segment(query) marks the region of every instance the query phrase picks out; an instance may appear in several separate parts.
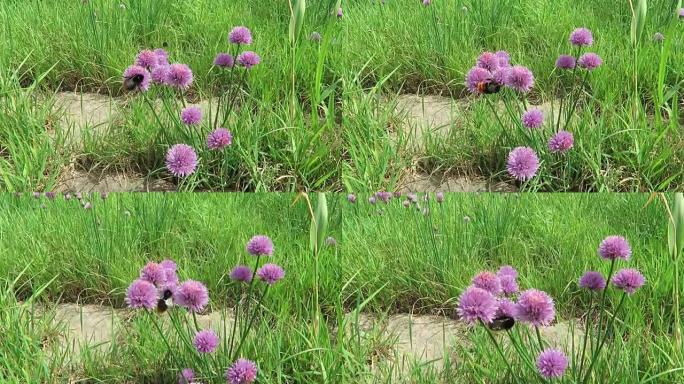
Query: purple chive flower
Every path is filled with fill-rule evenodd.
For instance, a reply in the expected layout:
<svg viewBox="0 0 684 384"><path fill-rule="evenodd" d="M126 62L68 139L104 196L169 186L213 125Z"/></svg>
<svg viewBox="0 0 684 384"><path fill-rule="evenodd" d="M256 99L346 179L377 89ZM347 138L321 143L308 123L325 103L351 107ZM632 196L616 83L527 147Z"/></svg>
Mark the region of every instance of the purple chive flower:
<svg viewBox="0 0 684 384"><path fill-rule="evenodd" d="M129 307L138 309L141 308L152 309L156 307L158 298L156 287L151 282L139 279L137 279L130 284L127 290L127 295L125 301Z"/></svg>
<svg viewBox="0 0 684 384"><path fill-rule="evenodd" d="M539 168L539 160L536 153L532 148L526 147L515 147L509 154L507 162L507 170L510 175L520 181L525 181L529 180L535 176Z"/></svg>
<svg viewBox="0 0 684 384"><path fill-rule="evenodd" d="M177 265L174 261L169 259L166 259L159 263L159 264L163 269L168 270L175 272L177 271Z"/></svg>
<svg viewBox="0 0 684 384"><path fill-rule="evenodd" d="M154 51L150 50L142 50L137 56L134 64L148 69L151 69L159 64L159 59L157 55Z"/></svg>
<svg viewBox="0 0 684 384"><path fill-rule="evenodd" d="M180 117L182 122L186 125L196 125L200 123L202 118L202 112L199 108L195 107L187 107L181 111Z"/></svg>
<svg viewBox="0 0 684 384"><path fill-rule="evenodd" d="M568 358L560 350L554 349L546 349L538 356L537 363L537 368L540 375L547 379L558 378L564 374L568 366Z"/></svg>
<svg viewBox="0 0 684 384"><path fill-rule="evenodd" d="M515 276L509 275L503 275L498 277L501 285L501 290L505 295L509 296L514 294L518 292L519 288L517 281Z"/></svg>
<svg viewBox="0 0 684 384"><path fill-rule="evenodd" d="M41 193L39 192L33 192L33 196L35 199L39 199L41 197Z"/></svg>
<svg viewBox="0 0 684 384"><path fill-rule="evenodd" d="M262 235L256 235L251 238L246 245L246 249L249 254L253 256L266 256L271 257L274 251L274 246L272 240L268 236Z"/></svg>
<svg viewBox="0 0 684 384"><path fill-rule="evenodd" d="M243 265L239 265L234 267L230 274L230 279L236 281L245 282L249 282L253 279L252 270L247 266Z"/></svg>
<svg viewBox="0 0 684 384"><path fill-rule="evenodd" d="M167 75L165 80L165 84L180 89L185 90L189 88L193 81L193 74L191 69L187 65L183 64L176 63L170 65L168 69Z"/></svg>
<svg viewBox="0 0 684 384"><path fill-rule="evenodd" d="M246 69L250 69L260 63L260 58L255 52L251 51L245 51L240 54L237 59L237 63L241 66L245 67Z"/></svg>
<svg viewBox="0 0 684 384"><path fill-rule="evenodd" d="M483 68L479 67L475 67L470 70L466 76L465 82L467 87L471 93L477 95L481 94L479 89L478 84L483 83L488 83L492 81L492 74L487 70Z"/></svg>
<svg viewBox="0 0 684 384"><path fill-rule="evenodd" d="M611 281L615 287L625 292L629 295L633 294L638 288L642 287L645 283L645 279L643 275L636 269L629 268L627 269L623 269L617 272L613 277Z"/></svg>
<svg viewBox="0 0 684 384"><path fill-rule="evenodd" d="M499 278L493 273L488 271L483 271L474 276L471 282L474 287L480 288L485 290L489 292L494 295L498 295L501 291L501 286Z"/></svg>
<svg viewBox="0 0 684 384"><path fill-rule="evenodd" d="M270 285L274 284L280 280L285 276L285 272L280 266L271 263L267 263L258 269L256 273L259 279Z"/></svg>
<svg viewBox="0 0 684 384"><path fill-rule="evenodd" d="M574 144L574 138L571 132L561 130L549 139L548 146L550 152L555 153L564 153L568 151L573 148Z"/></svg>
<svg viewBox="0 0 684 384"><path fill-rule="evenodd" d="M578 284L580 288L584 288L593 291L600 291L604 289L606 285L606 281L602 274L598 272L594 271L586 271L580 278Z"/></svg>
<svg viewBox="0 0 684 384"><path fill-rule="evenodd" d="M435 195L436 202L441 204L444 200L444 193L442 192L437 192Z"/></svg>
<svg viewBox="0 0 684 384"><path fill-rule="evenodd" d="M612 235L607 237L601 242L599 246L598 251L599 256L605 259L614 260L620 258L620 259L629 260L632 252L630 246L628 242L623 236Z"/></svg>
<svg viewBox="0 0 684 384"><path fill-rule="evenodd" d="M505 85L520 92L525 93L530 91L534 84L534 77L531 71L527 67L517 65L510 68L505 79Z"/></svg>
<svg viewBox="0 0 684 384"><path fill-rule="evenodd" d="M515 303L510 300L511 299L504 298L498 300L498 308L496 314L497 317L502 316L510 317L514 317L515 315Z"/></svg>
<svg viewBox="0 0 684 384"><path fill-rule="evenodd" d="M45 197L49 200L54 200L56 196L55 192L45 192Z"/></svg>
<svg viewBox="0 0 684 384"><path fill-rule="evenodd" d="M339 18L343 17L343 11L342 7L339 7L337 11L337 17Z"/></svg>
<svg viewBox="0 0 684 384"><path fill-rule="evenodd" d="M431 0L423 0L422 3L425 6L429 6L431 4Z"/></svg>
<svg viewBox="0 0 684 384"><path fill-rule="evenodd" d="M140 279L153 283L154 285L158 287L166 282L166 271L161 265L154 262L149 262L140 270Z"/></svg>
<svg viewBox="0 0 684 384"><path fill-rule="evenodd" d="M593 43L593 38L592 33L589 29L585 28L577 28L570 34L569 41L572 45L580 47L585 46L591 46Z"/></svg>
<svg viewBox="0 0 684 384"><path fill-rule="evenodd" d="M501 267L497 273L497 276L500 278L504 276L513 276L511 277L516 278L518 277L518 273L516 269L509 265L506 265Z"/></svg>
<svg viewBox="0 0 684 384"><path fill-rule="evenodd" d="M207 288L200 282L192 280L187 280L178 287L174 296L175 303L193 312L199 312L207 305L209 300Z"/></svg>
<svg viewBox="0 0 684 384"><path fill-rule="evenodd" d="M663 34L659 32L656 32L653 37L654 42L658 43L662 43L663 42L665 38Z"/></svg>
<svg viewBox="0 0 684 384"><path fill-rule="evenodd" d="M483 52L477 60L477 67L485 69L491 72L493 72L499 68L500 64L500 57L494 53L490 52Z"/></svg>
<svg viewBox="0 0 684 384"><path fill-rule="evenodd" d="M233 56L228 53L219 53L216 57L213 64L218 67L227 68L231 68L234 66L235 62Z"/></svg>
<svg viewBox="0 0 684 384"><path fill-rule="evenodd" d="M548 294L542 291L535 289L528 289L520 294L515 310L516 314L515 318L520 321L529 323L535 326L548 326L553 320L555 316L555 311L554 302Z"/></svg>
<svg viewBox="0 0 684 384"><path fill-rule="evenodd" d="M597 54L589 52L582 55L578 60L578 65L582 68L591 71L597 68L602 65L602 60Z"/></svg>
<svg viewBox="0 0 684 384"><path fill-rule="evenodd" d="M356 203L356 196L353 194L348 194L347 197L348 202L353 204Z"/></svg>
<svg viewBox="0 0 684 384"><path fill-rule="evenodd" d="M498 57L499 61L499 67L509 67L510 65L510 56L508 52L506 51L500 50L502 51L498 51L494 54Z"/></svg>
<svg viewBox="0 0 684 384"><path fill-rule="evenodd" d="M684 18L684 8L680 8L679 10L678 8L678 15L680 18Z"/></svg>
<svg viewBox="0 0 684 384"><path fill-rule="evenodd" d="M532 109L527 111L522 115L521 119L523 126L529 129L533 129L538 128L542 126L544 121L544 114L541 110L537 109Z"/></svg>
<svg viewBox="0 0 684 384"><path fill-rule="evenodd" d="M506 79L511 68L512 67L500 67L492 73L493 79L494 82L500 85L505 85Z"/></svg>
<svg viewBox="0 0 684 384"><path fill-rule="evenodd" d="M176 144L169 149L166 156L166 165L168 170L177 177L184 177L192 174L196 170L198 158L193 148L185 144Z"/></svg>
<svg viewBox="0 0 684 384"><path fill-rule="evenodd" d="M564 55L560 55L556 61L555 66L560 69L574 69L576 65L576 60L573 56L562 54Z"/></svg>
<svg viewBox="0 0 684 384"><path fill-rule="evenodd" d="M402 205L406 208L408 208L410 206L411 202L408 200L404 200L402 203Z"/></svg>
<svg viewBox="0 0 684 384"><path fill-rule="evenodd" d="M368 200L371 205L377 204L376 203L376 197L374 196L370 196Z"/></svg>
<svg viewBox="0 0 684 384"><path fill-rule="evenodd" d="M89 202L88 202L84 204L83 207L86 210L88 210L92 208L92 204Z"/></svg>
<svg viewBox="0 0 684 384"><path fill-rule="evenodd" d="M498 308L498 304L496 298L489 292L483 289L471 286L463 292L459 298L459 302L457 312L460 318L472 325L474 324L479 320L485 323L491 323L495 316Z"/></svg>
<svg viewBox="0 0 684 384"><path fill-rule="evenodd" d="M316 42L320 42L322 39L322 37L320 33L315 31L314 32L313 31L309 37L310 40Z"/></svg>
<svg viewBox="0 0 684 384"><path fill-rule="evenodd" d="M141 66L134 65L128 67L123 74L123 79L125 87L129 90L133 90L148 91L150 84L151 76L147 69Z"/></svg>
<svg viewBox="0 0 684 384"><path fill-rule="evenodd" d="M198 352L203 353L211 353L215 351L218 345L219 340L216 334L211 330L202 330L197 333L193 340L193 345Z"/></svg>
<svg viewBox="0 0 684 384"><path fill-rule="evenodd" d="M411 201L413 203L417 203L418 201L418 197L416 193L408 193L407 195L407 199Z"/></svg>
<svg viewBox="0 0 684 384"><path fill-rule="evenodd" d="M168 65L158 65L152 69L151 76L153 82L157 84L165 84L168 76L170 66Z"/></svg>
<svg viewBox="0 0 684 384"><path fill-rule="evenodd" d="M247 27L243 26L236 26L230 31L229 35L229 39L230 43L240 45L248 45L252 44L252 38L251 31Z"/></svg>
<svg viewBox="0 0 684 384"><path fill-rule="evenodd" d="M178 384L189 384L193 383L194 377L194 372L193 370L189 368L185 368L179 373L178 378Z"/></svg>
<svg viewBox="0 0 684 384"><path fill-rule="evenodd" d="M210 133L207 137L207 148L214 150L220 150L232 144L232 135L230 131L224 128L218 128Z"/></svg>
<svg viewBox="0 0 684 384"><path fill-rule="evenodd" d="M389 192L384 191L380 191L375 193L375 197L380 201L384 203L388 203L392 197L392 194Z"/></svg>
<svg viewBox="0 0 684 384"><path fill-rule="evenodd" d="M154 52L157 58L157 65L167 65L169 64L168 59L168 55L167 51L161 48L159 48L154 50Z"/></svg>
<svg viewBox="0 0 684 384"><path fill-rule="evenodd" d="M240 358L226 371L225 376L228 384L250 384L254 382L257 376L257 367L255 363L251 361L246 359Z"/></svg>

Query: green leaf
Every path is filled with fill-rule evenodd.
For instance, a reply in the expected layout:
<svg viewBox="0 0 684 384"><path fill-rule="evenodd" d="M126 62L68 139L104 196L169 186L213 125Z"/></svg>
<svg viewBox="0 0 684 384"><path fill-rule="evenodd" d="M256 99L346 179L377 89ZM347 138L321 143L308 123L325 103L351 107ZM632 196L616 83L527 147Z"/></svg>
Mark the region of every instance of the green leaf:
<svg viewBox="0 0 684 384"><path fill-rule="evenodd" d="M670 254L674 256L679 254L684 248L684 193L676 193L674 196L674 203L672 213L673 217L673 221L670 222L668 226L668 242Z"/></svg>
<svg viewBox="0 0 684 384"><path fill-rule="evenodd" d="M320 250L324 243L327 231L328 221L328 214L327 199L325 193L317 193L317 203L310 229L310 244L312 252Z"/></svg>
<svg viewBox="0 0 684 384"><path fill-rule="evenodd" d="M290 43L294 45L299 37L303 24L305 15L306 7L306 0L296 0L295 4L292 11L289 29L289 35Z"/></svg>

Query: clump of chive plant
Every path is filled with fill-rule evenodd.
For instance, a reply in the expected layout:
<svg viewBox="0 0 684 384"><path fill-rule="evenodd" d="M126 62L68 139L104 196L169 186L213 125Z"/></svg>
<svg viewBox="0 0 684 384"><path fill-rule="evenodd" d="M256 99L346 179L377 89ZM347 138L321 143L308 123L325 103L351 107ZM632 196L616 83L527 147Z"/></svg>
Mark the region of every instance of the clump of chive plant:
<svg viewBox="0 0 684 384"><path fill-rule="evenodd" d="M616 263L629 260L632 252L627 240L620 236L608 236L599 245L598 254L601 258L610 261L607 278L599 271L587 271L578 279L579 295L590 294L590 303L586 311L585 330L582 341L579 345L572 345L572 350L564 352L549 345L541 336L540 327L550 326L555 321L556 311L554 300L546 292L532 288L520 291L517 280L518 272L511 266L503 266L497 272L483 271L474 276L470 285L463 292L458 300L457 314L464 322L484 329L507 368L511 379L516 382L531 375L544 380L556 379L571 374L575 383L587 383L602 357L603 347L611 334L615 334L614 327L625 300L645 284L645 277L637 269L627 268L615 272ZM514 359L505 353L495 332L505 332L518 358ZM620 296L617 306L610 305L609 290L618 292ZM598 324L594 324L592 318L598 313ZM574 359L569 359L565 352L572 355ZM606 313L611 314L606 320ZM590 325L597 325L591 330ZM614 308L607 312L608 307Z"/></svg>
<svg viewBox="0 0 684 384"><path fill-rule="evenodd" d="M125 90L139 93L151 111L159 128L158 142L155 146L167 147L166 160L166 169L182 183L197 173L199 166L210 176L222 179L230 174L233 166L227 159L224 150L233 144L233 134L226 126L242 94L246 93L245 85L248 74L262 60L256 52L244 49L253 43L252 33L247 27L239 26L232 29L227 37L231 47L230 52L218 53L214 59L211 74L213 74L212 87L218 89L219 95L215 113L212 115L210 105L209 116L204 116L199 108L187 105L188 92L194 82L194 76L190 67L182 63L169 63L169 53L162 49L141 51L136 57L133 64L123 71L123 85ZM152 100L161 100L163 108L156 108Z"/></svg>
<svg viewBox="0 0 684 384"><path fill-rule="evenodd" d="M510 55L505 51L485 52L480 55L474 67L465 75L465 87L474 95L485 100L502 130L505 138L511 149L508 156L506 170L509 176L523 185L532 181L543 170L562 182L567 175L569 160L566 154L573 149L575 139L572 129L571 121L590 74L604 63L597 54L585 51L586 47L592 46L594 41L591 31L585 28L578 28L569 36L569 42L574 48L574 53L560 55L556 61L554 73L558 73L556 80L565 90L556 109L552 103L549 117L540 109L529 104L528 96L535 84L535 76L526 66L511 64ZM495 102L502 101L503 109L498 108ZM518 135L513 134L512 127L517 131Z"/></svg>
<svg viewBox="0 0 684 384"><path fill-rule="evenodd" d="M235 317L229 334L224 319L222 339L213 329L202 329L197 322L197 314L206 310L210 301L209 291L203 283L190 279L181 282L178 276L178 269L175 262L167 259L161 262L149 262L140 270L139 277L130 284L127 290L125 301L130 308L140 310L149 317L166 345L171 360L179 370L177 382L186 384L195 383L202 379L212 380L223 377L228 384L250 384L256 380L258 370L255 362L242 357L243 348L270 288L284 278L285 272L278 264L261 262L271 258L274 252L274 244L268 236L258 235L247 241L246 252L253 261L234 267L228 275L232 285L236 285L245 296L243 300L236 300ZM168 315L172 329L167 331L163 330L159 317ZM191 356L193 366L189 367L182 363L188 361L187 356ZM175 338L171 338L171 331L175 332Z"/></svg>

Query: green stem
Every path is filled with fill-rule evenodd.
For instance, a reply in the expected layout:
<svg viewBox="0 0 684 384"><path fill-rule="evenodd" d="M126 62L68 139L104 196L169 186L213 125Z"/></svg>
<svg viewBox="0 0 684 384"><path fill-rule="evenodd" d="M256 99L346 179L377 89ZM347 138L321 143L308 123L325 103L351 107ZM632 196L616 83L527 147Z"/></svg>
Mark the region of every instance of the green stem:
<svg viewBox="0 0 684 384"><path fill-rule="evenodd" d="M251 328L256 317L258 311L255 309L245 329L242 334L240 341L235 351L235 355L230 357L232 362L238 357L245 340ZM259 304L263 301L268 291L269 285L266 285L266 287L263 292L263 293L257 303L257 309Z"/></svg>
<svg viewBox="0 0 684 384"><path fill-rule="evenodd" d="M499 344L489 328L483 323L485 322L480 321L481 324L486 331L491 340L494 344L498 353L505 363L510 374L512 378L516 376L515 375L511 366L509 362L506 358ZM514 380L515 383L518 380Z"/></svg>
<svg viewBox="0 0 684 384"><path fill-rule="evenodd" d="M599 316L598 331L597 346L600 342L601 331L603 323L605 299L606 299L606 294L609 284L606 284L603 290L600 304L599 309ZM611 264L607 280L605 280L609 283L613 273L616 260L614 258L611 262ZM595 351L592 351L592 357L595 353Z"/></svg>
<svg viewBox="0 0 684 384"><path fill-rule="evenodd" d="M626 295L626 291L622 296L618 306L614 312L609 323L608 324L604 336L601 340L593 357L591 363L587 369L587 373L581 383L586 383L590 376L594 365L597 360L601 350L608 336L609 331L613 325L616 317L624 302Z"/></svg>
<svg viewBox="0 0 684 384"><path fill-rule="evenodd" d="M589 308L585 322L585 331L582 349L580 359L580 367L578 373L578 377L582 377L582 372L584 365L584 360L588 337L589 339L589 326L591 318L591 315L593 307L594 298L594 294L592 292Z"/></svg>

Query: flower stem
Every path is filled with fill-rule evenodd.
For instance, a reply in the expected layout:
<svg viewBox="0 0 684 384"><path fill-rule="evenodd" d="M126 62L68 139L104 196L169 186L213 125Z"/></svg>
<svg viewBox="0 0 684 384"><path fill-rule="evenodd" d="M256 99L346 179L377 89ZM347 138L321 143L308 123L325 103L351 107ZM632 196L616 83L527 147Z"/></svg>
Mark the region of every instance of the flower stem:
<svg viewBox="0 0 684 384"><path fill-rule="evenodd" d="M626 291L622 296L620 301L609 322L606 328L604 336L601 340L593 357L591 363L587 369L587 372L583 380L581 381L583 384L586 383L590 376L594 365L597 360L601 350L608 336L609 331L613 325L616 317L624 302L626 295Z"/></svg>
<svg viewBox="0 0 684 384"><path fill-rule="evenodd" d="M480 322L486 331L491 340L494 344L496 348L497 351L505 363L510 373L511 377L515 377L515 375L511 366L509 362L506 358L499 344L489 328L480 319ZM515 383L518 380L514 380Z"/></svg>

